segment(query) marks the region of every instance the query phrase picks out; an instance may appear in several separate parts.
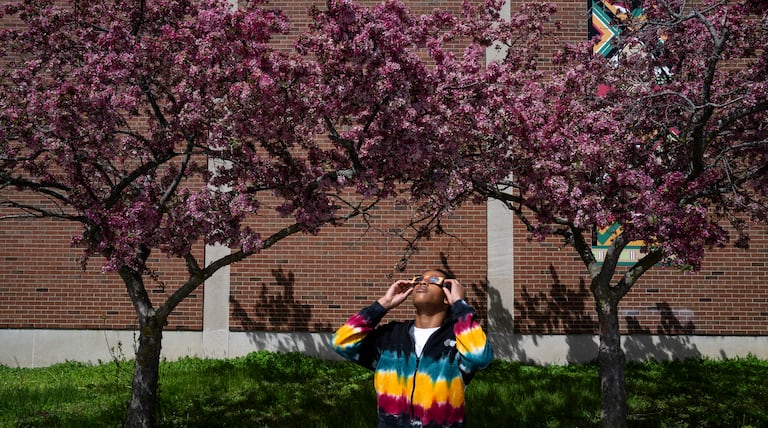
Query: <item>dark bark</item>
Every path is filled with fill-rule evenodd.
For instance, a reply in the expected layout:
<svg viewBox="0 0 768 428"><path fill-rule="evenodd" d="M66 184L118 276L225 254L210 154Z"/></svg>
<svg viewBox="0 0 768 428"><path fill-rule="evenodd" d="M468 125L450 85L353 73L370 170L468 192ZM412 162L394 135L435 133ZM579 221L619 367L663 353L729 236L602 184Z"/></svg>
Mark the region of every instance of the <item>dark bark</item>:
<svg viewBox="0 0 768 428"><path fill-rule="evenodd" d="M146 289L141 272L128 266L123 266L118 271L125 284L128 294L136 312L140 331L138 348L135 360L131 394L124 423L125 428L154 428L158 394L159 372L163 330L169 317L178 304L186 298L220 268L244 259L253 253L239 251L221 258L202 269L193 256L188 254L185 259L191 277L180 287L158 308L154 309ZM280 240L301 230L300 224L294 224L280 230L265 240L263 249L268 248ZM143 264L147 259L151 250L142 247L136 257ZM352 213L349 217L355 217L369 208Z"/></svg>
<svg viewBox="0 0 768 428"><path fill-rule="evenodd" d="M620 324L618 314L618 307L621 300L644 273L661 260L661 251L654 250L645 255L622 276L612 288L611 283L617 267L620 252L624 249L628 240L622 235L618 235L615 239L598 274L593 276L591 289L595 300L599 324L599 342L598 358L601 393L601 425L606 428L627 428L627 399L625 369L626 357L621 344ZM587 245L576 245L577 249L586 251ZM590 259L584 256L585 261ZM591 271L597 271L594 267Z"/></svg>
<svg viewBox="0 0 768 428"><path fill-rule="evenodd" d="M599 372L602 402L601 417L601 425L605 428L626 428L627 424L626 418L627 412L626 401L625 354L621 346L621 338L619 330L618 305L613 302L598 303L597 309L599 321L599 337L600 341L598 355Z"/></svg>
<svg viewBox="0 0 768 428"><path fill-rule="evenodd" d="M155 419L159 373L159 367L163 328L163 322L160 322L156 316L151 316L144 322L140 329L139 344L135 361L131 397L128 403L127 414L124 424L125 428L150 428L155 426Z"/></svg>
<svg viewBox="0 0 768 428"><path fill-rule="evenodd" d="M625 363L625 355L621 345L621 339L618 315L618 306L621 299L629 290L636 279L633 275L623 278L615 287L611 286L621 252L629 242L623 234L618 234L607 252L602 265L598 268L594 260L586 255L581 255L592 275L591 290L595 299L596 309L598 316L599 341L598 358L601 395L601 425L605 428L626 428L627 409L626 398ZM579 253L591 252L586 243L577 239L576 246ZM639 272L633 268L629 272Z"/></svg>
<svg viewBox="0 0 768 428"><path fill-rule="evenodd" d="M154 311L140 272L124 265L119 271L135 309L139 323L139 332L138 347L135 358L131 395L127 408L127 413L124 423L125 428L152 428L155 424L155 415L159 374L159 367L163 329L166 323L167 315L161 315ZM144 251L139 256L145 261L150 251Z"/></svg>

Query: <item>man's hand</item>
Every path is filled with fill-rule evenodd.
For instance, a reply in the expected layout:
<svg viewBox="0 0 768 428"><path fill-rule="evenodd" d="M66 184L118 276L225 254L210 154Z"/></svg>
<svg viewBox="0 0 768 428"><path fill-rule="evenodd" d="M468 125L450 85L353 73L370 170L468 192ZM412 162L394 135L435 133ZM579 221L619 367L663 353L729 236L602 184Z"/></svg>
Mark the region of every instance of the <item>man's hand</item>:
<svg viewBox="0 0 768 428"><path fill-rule="evenodd" d="M445 279L445 284L449 285L442 288L443 291L450 305L453 305L456 301L464 299L465 295L465 291L463 287L458 280L454 279Z"/></svg>
<svg viewBox="0 0 768 428"><path fill-rule="evenodd" d="M399 280L392 284L391 284L384 296L378 299L378 303L388 310L393 309L398 306L407 299L407 298L413 290L413 285L412 281L406 280Z"/></svg>

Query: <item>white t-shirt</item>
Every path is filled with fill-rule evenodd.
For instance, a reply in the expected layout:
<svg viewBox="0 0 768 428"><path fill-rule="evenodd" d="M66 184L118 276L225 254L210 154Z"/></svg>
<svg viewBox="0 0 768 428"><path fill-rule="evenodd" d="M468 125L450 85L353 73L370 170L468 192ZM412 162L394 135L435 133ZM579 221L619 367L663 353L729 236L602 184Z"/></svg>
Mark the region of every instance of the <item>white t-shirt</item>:
<svg viewBox="0 0 768 428"><path fill-rule="evenodd" d="M431 328L420 328L414 327L414 331L413 331L416 355L420 357L423 351L423 349L430 336L439 329L439 327Z"/></svg>

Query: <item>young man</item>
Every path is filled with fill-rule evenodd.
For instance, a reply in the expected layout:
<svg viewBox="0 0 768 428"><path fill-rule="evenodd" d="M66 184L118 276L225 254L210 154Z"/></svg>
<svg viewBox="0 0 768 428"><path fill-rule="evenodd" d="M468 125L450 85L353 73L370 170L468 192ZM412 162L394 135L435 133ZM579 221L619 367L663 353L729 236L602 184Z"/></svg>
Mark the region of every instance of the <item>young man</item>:
<svg viewBox="0 0 768 428"><path fill-rule="evenodd" d="M377 394L379 427L447 427L458 428L464 426L464 390L474 373L490 364L493 358L493 352L484 332L475 319L476 313L464 300L465 291L458 280L449 278L444 271L430 270L411 280L399 280L392 284L381 298L352 317L334 334L332 344L335 351L344 357L374 371L374 386ZM413 304L416 310L415 319L404 322L392 322L376 327L386 313L406 300L409 295L413 296Z"/></svg>

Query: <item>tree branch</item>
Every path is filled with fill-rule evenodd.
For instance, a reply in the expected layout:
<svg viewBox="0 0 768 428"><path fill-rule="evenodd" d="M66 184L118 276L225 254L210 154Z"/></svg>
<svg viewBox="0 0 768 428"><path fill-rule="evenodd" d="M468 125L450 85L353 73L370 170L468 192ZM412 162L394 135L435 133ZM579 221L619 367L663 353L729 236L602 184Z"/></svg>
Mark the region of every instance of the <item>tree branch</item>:
<svg viewBox="0 0 768 428"><path fill-rule="evenodd" d="M43 209L39 207L33 206L12 201L0 202L0 206L5 206L28 213L26 214L8 215L0 216L0 220L24 219L33 218L37 219L44 218L51 218L82 223L86 225L88 221L86 217L79 215L66 214L62 211L58 212Z"/></svg>
<svg viewBox="0 0 768 428"><path fill-rule="evenodd" d="M323 118L329 133L329 138L342 146L346 151L349 158L352 163L353 171L356 173L365 170L359 158L353 142L347 139L342 138L336 129L329 117L325 116Z"/></svg>
<svg viewBox="0 0 768 428"><path fill-rule="evenodd" d="M661 249L653 249L631 267L619 281L615 289L619 299L623 298L630 289L643 274L650 269L662 259L662 253Z"/></svg>
<svg viewBox="0 0 768 428"><path fill-rule="evenodd" d="M573 245L583 262L589 273L591 278L595 278L600 272L600 266L595 258L591 247L584 238L582 230L571 226Z"/></svg>
<svg viewBox="0 0 768 428"><path fill-rule="evenodd" d="M693 128L691 133L693 146L692 155L692 165L691 178L698 177L704 170L704 155L709 142L704 136L709 121L715 110L714 106L711 103L711 91L717 69L717 67L729 36L727 28L723 30L723 34L719 35L713 25L699 12L695 11L694 15L698 21L702 23L708 30L713 43L713 49L703 74L702 85L702 96L703 106L698 114L694 114L692 121Z"/></svg>
<svg viewBox="0 0 768 428"><path fill-rule="evenodd" d="M614 237L614 240L608 248L598 275L593 282L593 287L602 285L603 286L609 285L618 265L621 253L629 242L628 239L624 233L620 233ZM620 298L619 294L614 290L601 290L607 292L611 292L610 297L617 302ZM592 289L593 293L598 293L599 290Z"/></svg>

